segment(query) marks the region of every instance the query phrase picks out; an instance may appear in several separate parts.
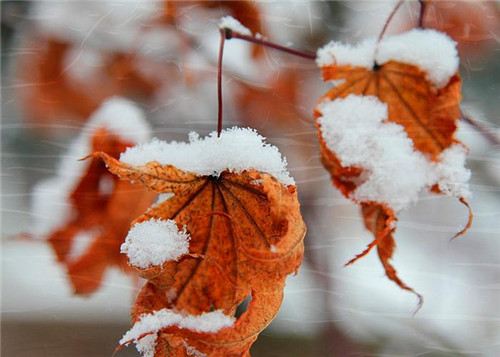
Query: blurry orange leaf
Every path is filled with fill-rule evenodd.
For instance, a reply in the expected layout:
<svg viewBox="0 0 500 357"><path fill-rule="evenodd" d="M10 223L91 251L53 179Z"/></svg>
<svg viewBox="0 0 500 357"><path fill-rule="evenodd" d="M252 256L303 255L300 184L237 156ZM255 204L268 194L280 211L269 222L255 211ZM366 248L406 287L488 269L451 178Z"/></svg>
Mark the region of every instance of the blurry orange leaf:
<svg viewBox="0 0 500 357"><path fill-rule="evenodd" d="M137 67L136 58L132 56L118 53L102 54L105 59L101 67L93 68L98 73L93 73L91 77L82 82L72 77L68 72L76 70L72 67L82 65L78 63L70 63L71 55L75 48L71 43L49 38L35 38L27 40L35 51L20 58L19 77L22 83L17 90L24 103L23 108L26 112L27 118L35 123L42 124L36 129L46 129L59 120L67 119L84 121L106 98L116 95L132 96L136 98L149 98L160 84L149 76L145 76ZM82 51L92 51L92 48L78 49L80 57Z"/></svg>
<svg viewBox="0 0 500 357"><path fill-rule="evenodd" d="M99 288L104 273L109 266L116 266L124 270L129 269L126 260L120 252L120 246L126 237L131 221L141 214L152 202L155 195L132 183L120 181L108 172L104 164L99 159L93 159L89 164L82 178L71 193L69 198L73 215L67 224L50 235L49 241L57 256L58 260L65 265L75 294L84 295L91 294ZM92 150L104 150L114 157L118 157L130 144L125 142L102 127L94 133L92 140Z"/></svg>
<svg viewBox="0 0 500 357"><path fill-rule="evenodd" d="M423 27L435 29L446 33L458 43L459 53L472 57L477 57L483 54L488 45L493 45L497 43L497 39L496 35L500 30L500 9L497 3L490 1L429 1L427 3L423 20Z"/></svg>
<svg viewBox="0 0 500 357"><path fill-rule="evenodd" d="M266 122L271 121L280 128L284 125L297 125L297 120L303 116L298 109L298 93L300 89L300 78L295 70L280 70L277 74L272 76L269 87L254 87L243 83L237 94L238 107L241 113L242 118L253 126L259 127L269 124Z"/></svg>
<svg viewBox="0 0 500 357"><path fill-rule="evenodd" d="M234 316L237 307L251 295L252 299L248 308L232 326L210 333L171 326L150 333L158 333L155 343L155 356L185 356L190 348L211 356L247 355L250 347L260 333L271 321L279 310L286 276L298 269L302 258L305 227L300 214L295 185L284 186L271 175L250 170L235 174L226 170L216 177L187 173L169 165L162 165L154 161L142 166L135 167L118 161L105 153L95 153L94 158L102 158L110 171L123 179L140 182L152 190L163 193L173 193L174 196L154 206L134 222L138 223L153 220L174 220L179 228L185 227L190 236L189 253L176 261L167 261L160 266L138 269L140 275L148 281L141 292L132 312L134 322L139 321L142 315L165 309L196 315L218 310L229 316Z"/></svg>

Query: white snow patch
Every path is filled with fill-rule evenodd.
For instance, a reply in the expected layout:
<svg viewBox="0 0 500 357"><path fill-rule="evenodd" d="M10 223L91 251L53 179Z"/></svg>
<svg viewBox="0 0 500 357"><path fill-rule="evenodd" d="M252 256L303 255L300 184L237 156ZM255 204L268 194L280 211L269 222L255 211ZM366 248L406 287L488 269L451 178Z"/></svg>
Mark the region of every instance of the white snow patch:
<svg viewBox="0 0 500 357"><path fill-rule="evenodd" d="M84 255L95 240L96 236L100 232L92 231L93 232L85 231L81 231L74 236L72 242L67 258L67 262L75 262Z"/></svg>
<svg viewBox="0 0 500 357"><path fill-rule="evenodd" d="M67 69L67 73L70 79L81 85L96 83L96 77L104 65L106 59L103 53L92 48L76 46L75 47L71 47L65 56L64 61L64 68Z"/></svg>
<svg viewBox="0 0 500 357"><path fill-rule="evenodd" d="M237 20L231 16L226 16L222 17L219 23L219 28L222 29L229 29L229 30L237 32L241 34L251 36L252 34L250 30L246 27L244 26Z"/></svg>
<svg viewBox="0 0 500 357"><path fill-rule="evenodd" d="M147 268L160 265L167 261L176 260L182 256L189 253L189 241L190 237L185 228L183 231L179 231L176 222L172 220L154 220L154 219L135 224L130 230L125 240L121 247L121 252L126 254L131 264L136 267L141 268Z"/></svg>
<svg viewBox="0 0 500 357"><path fill-rule="evenodd" d="M137 144L146 141L150 138L151 130L150 126L145 119L143 111L131 101L120 97L112 97L104 102L97 111L93 113L85 129L89 129L93 130L99 127L104 127L125 140L129 141L133 144Z"/></svg>
<svg viewBox="0 0 500 357"><path fill-rule="evenodd" d="M172 193L162 193L160 194L159 194L157 199L154 205L158 205L166 201L174 196L174 194Z"/></svg>
<svg viewBox="0 0 500 357"><path fill-rule="evenodd" d="M458 71L459 59L455 42L445 34L431 29L415 29L398 35L384 37L379 45L375 62L381 65L392 60L417 66L427 73L427 78L437 89L445 87L452 76ZM331 65L347 65L372 68L374 64L375 45L376 39L367 39L355 45L351 45L333 41L318 50L316 62L321 67Z"/></svg>
<svg viewBox="0 0 500 357"><path fill-rule="evenodd" d="M140 317L139 321L135 323L133 327L125 334L119 342L121 346L126 343L135 342L142 336L148 333L154 334L167 327L174 326L199 332L203 332L214 333L223 328L232 326L236 319L226 315L220 310L202 313L201 315L189 315L183 314L167 309L162 309L149 314L145 314Z"/></svg>
<svg viewBox="0 0 500 357"><path fill-rule="evenodd" d="M444 151L440 156L440 161L437 165L436 169L438 177L437 182L440 190L445 194L450 196L463 197L465 198L471 196L468 184L471 174L470 170L466 169L465 168L467 152L467 148L461 145L454 145Z"/></svg>
<svg viewBox="0 0 500 357"><path fill-rule="evenodd" d="M56 175L48 179L41 181L34 186L31 207L31 214L34 220L32 233L37 236L46 236L58 227L62 226L71 217L72 211L68 196L75 188L91 161L78 161L83 157L91 153L91 140L96 131L101 128L105 128L126 141L135 144L149 139L151 130L141 110L130 101L117 97L113 97L106 101L90 118L77 138L72 141L67 152L56 167ZM104 182L102 189L109 189Z"/></svg>
<svg viewBox="0 0 500 357"><path fill-rule="evenodd" d="M62 226L63 223L68 221L71 216L71 204L68 199L68 194L72 188L73 180L70 180L62 173L55 177L49 178L39 182L34 186L32 193L32 198L30 212L33 222L31 233L38 238L45 238L50 234L58 227Z"/></svg>
<svg viewBox="0 0 500 357"><path fill-rule="evenodd" d="M350 95L344 99L326 100L319 105L319 109L322 114L318 121L322 135L328 148L337 155L343 166L359 166L365 169L365 181L352 193L352 198L360 202L375 201L385 203L397 212L417 201L420 190L438 184L445 194L461 197L466 197L470 194L467 183L470 173L465 167L465 149L460 145L453 145L441 154L437 163L433 162L421 153L415 150L412 142L401 125L386 121L388 114L387 105L379 101L377 97Z"/></svg>
<svg viewBox="0 0 500 357"><path fill-rule="evenodd" d="M156 333L145 336L139 340L135 341L136 345L136 349L141 353L143 357L154 357L155 353L155 348L157 344L158 333Z"/></svg>
<svg viewBox="0 0 500 357"><path fill-rule="evenodd" d="M113 178L109 176L103 176L99 181L98 187L99 193L103 194L104 195L111 195L114 189L115 185Z"/></svg>
<svg viewBox="0 0 500 357"><path fill-rule="evenodd" d="M121 154L120 161L135 166L139 166L155 161L163 165L172 165L181 170L202 175L217 175L226 170L238 173L250 169L268 173L274 176L284 185L291 185L295 183L287 170L287 163L276 147L265 143L265 139L254 130L247 128L240 128L234 127L222 131L220 137L217 137L217 132L213 132L204 138L200 138L198 134L193 132L189 133L189 142L166 142L155 139L149 143L129 148Z"/></svg>

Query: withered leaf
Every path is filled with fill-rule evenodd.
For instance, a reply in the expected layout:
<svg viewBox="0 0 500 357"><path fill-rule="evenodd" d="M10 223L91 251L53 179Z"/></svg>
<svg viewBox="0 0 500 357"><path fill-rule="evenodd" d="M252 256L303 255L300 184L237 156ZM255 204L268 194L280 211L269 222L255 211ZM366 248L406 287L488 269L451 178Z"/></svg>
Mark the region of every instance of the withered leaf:
<svg viewBox="0 0 500 357"><path fill-rule="evenodd" d="M141 292L132 312L134 323L143 314L166 308L195 315L220 309L227 315L234 316L237 307L251 294L252 300L248 308L232 327L225 328L216 333L202 333L170 326L159 332L155 356L186 356L186 345L210 356L247 356L251 345L258 335L271 321L278 311L281 303L286 276L299 268L303 253L303 239L306 227L301 217L295 186L283 186L273 176L250 169L240 173L222 172L218 177L198 175L181 171L172 166L151 162L143 166L135 167L118 161L103 153L95 153L94 158L101 157L110 170L121 178L138 182L157 192L175 194L171 198L154 206L134 222L138 223L153 219L174 220L180 228L185 226L190 236L190 254L177 261L167 261L161 266L138 270L140 275L148 281Z"/></svg>
<svg viewBox="0 0 500 357"><path fill-rule="evenodd" d="M461 97L460 91L461 79L456 73L443 88L437 89L426 77L426 73L415 65L392 61L379 65L375 64L372 69L347 65L329 65L322 68L324 80L342 80L342 83L328 91L324 97L333 100L346 97L352 94L357 95L375 96L388 107L388 121L401 125L413 143L415 150L419 151L433 161L437 162L441 153L452 145L459 142L454 138L456 122L460 116L459 102ZM377 247L379 256L387 276L403 289L415 292L398 278L395 269L389 264L395 245L392 235L395 229L396 216L394 211L383 202L361 202L362 213L367 229L373 233L375 237L365 250L345 265L349 265L368 253L373 247ZM333 184L348 198L363 183L364 167L343 166L337 155L328 148L319 129L320 146L322 163L330 173ZM314 116L318 118L322 115L317 107ZM432 192L441 193L437 187L432 187ZM466 227L470 226L472 214ZM422 297L417 293L421 304ZM466 204L464 198L459 199Z"/></svg>
<svg viewBox="0 0 500 357"><path fill-rule="evenodd" d="M108 267L115 266L125 270L129 270L126 259L120 252L120 246L126 237L130 223L142 213L152 202L155 195L141 187L128 182L121 181L109 173L103 163L97 159L92 159L82 177L71 193L69 199L71 204L72 216L66 224L51 234L48 240L56 254L58 261L66 266L67 272L75 294L82 295L87 295L92 293L100 287L103 275ZM125 142L102 127L96 131L92 139L92 150L104 150L115 158L131 144ZM80 243L76 241L83 234L83 239L91 240L84 249L75 247ZM110 191L103 191L102 186L104 182L110 186ZM76 253L74 248L82 250Z"/></svg>

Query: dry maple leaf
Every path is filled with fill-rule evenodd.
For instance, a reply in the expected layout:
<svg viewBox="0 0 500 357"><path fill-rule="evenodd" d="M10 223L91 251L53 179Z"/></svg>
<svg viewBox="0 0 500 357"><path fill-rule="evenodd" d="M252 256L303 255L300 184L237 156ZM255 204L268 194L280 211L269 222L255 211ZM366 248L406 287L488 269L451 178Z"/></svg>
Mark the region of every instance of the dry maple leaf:
<svg viewBox="0 0 500 357"><path fill-rule="evenodd" d="M115 266L125 270L130 270L125 259L120 253L120 246L127 235L130 223L142 213L153 201L154 195L138 185L120 181L106 169L105 165L98 159L82 162L77 160L91 151L102 150L117 158L125 149L149 137L149 128L140 110L131 103L121 98L112 98L105 102L99 110L94 113L80 135L70 145L68 151L59 164L55 176L38 183L34 190L32 206L32 213L35 218L33 233L47 238L56 254L58 261L65 266L75 294L84 295L92 294L100 285L102 277L108 267Z"/></svg>
<svg viewBox="0 0 500 357"><path fill-rule="evenodd" d="M333 183L343 194L361 204L366 227L374 234L375 238L366 250L347 263L351 264L377 246L380 259L388 277L404 289L413 291L398 278L395 270L389 263L395 245L392 236L395 229L396 215L394 209L384 202L376 199L356 199L355 194L375 168L369 169L361 166L342 164L342 159L327 145L323 131L323 126L319 120L322 116L321 103L338 100L349 97L348 100L354 100L353 95L367 97L374 96L381 102L387 105L388 115L381 123L395 123L403 129L406 136L411 140L412 146L419 156L419 160L428 160L428 166L438 165L443 159L444 152L460 144L454 137L456 122L460 117L459 102L461 97L460 90L460 78L457 72L458 60L454 46L450 44L445 36L433 31L415 30L409 33L390 38L379 44L367 41L356 47L346 47L334 42L318 52L318 62L322 68L324 81L338 81L336 86L324 96L315 111L319 133L322 163L330 173ZM434 192L439 193L443 191L437 184L429 188ZM359 57L374 55L378 62L369 59L365 61ZM468 225L460 234L470 226L472 216L470 213ZM435 60L431 51L440 51L439 56L434 53ZM330 120L335 120L335 115L332 111ZM459 197L461 202L467 203L463 197ZM377 161L383 158L372 158Z"/></svg>
<svg viewBox="0 0 500 357"><path fill-rule="evenodd" d="M216 310L222 311L225 315L234 316L237 307L251 295L252 299L247 309L236 321L234 325L211 333L202 332L171 326L150 333L156 333L154 356L186 356L190 349L212 356L248 356L250 347L260 333L271 321L277 313L281 304L286 276L298 270L302 259L305 225L301 218L295 185L282 185L274 176L251 169L236 173L226 170L215 176L190 173L153 161L137 167L118 161L103 153L95 153L94 158L100 157L104 160L109 170L123 179L140 182L156 192L174 194L174 196L154 206L136 220L135 224L153 220L173 220L190 234L189 253L176 261L168 261L159 266L138 269L140 275L148 281L139 295L132 313L133 321L137 322L143 315L164 309L196 315Z"/></svg>
<svg viewBox="0 0 500 357"><path fill-rule="evenodd" d="M126 237L130 223L142 213L153 201L154 195L141 187L128 182L120 181L108 172L104 164L99 160L93 159L78 184L70 195L70 201L72 205L73 217L67 224L51 234L48 240L56 254L58 261L66 266L67 272L75 294L82 295L91 294L99 288L104 273L108 267L115 266L123 270L129 270L126 260L120 253L120 246ZM125 142L105 129L98 129L92 139L92 150L102 150L115 157L133 144ZM111 191L107 192L102 189L103 182L112 187ZM84 248L82 252L74 251ZM84 247L77 248L77 244Z"/></svg>

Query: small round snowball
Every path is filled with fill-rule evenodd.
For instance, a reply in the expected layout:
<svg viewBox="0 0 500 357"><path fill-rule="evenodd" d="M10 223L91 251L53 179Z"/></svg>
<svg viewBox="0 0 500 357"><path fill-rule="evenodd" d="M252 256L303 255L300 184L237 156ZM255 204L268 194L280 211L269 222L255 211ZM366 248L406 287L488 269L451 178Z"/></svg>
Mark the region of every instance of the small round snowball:
<svg viewBox="0 0 500 357"><path fill-rule="evenodd" d="M130 230L124 242L121 247L121 252L127 254L129 260L132 265L139 268L147 268L160 265L167 261L176 260L189 252L189 240L190 238L184 227L184 231L179 231L176 222L172 220L154 220L154 219L135 224Z"/></svg>

